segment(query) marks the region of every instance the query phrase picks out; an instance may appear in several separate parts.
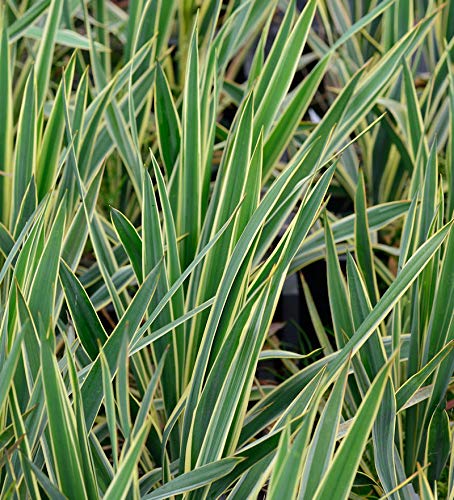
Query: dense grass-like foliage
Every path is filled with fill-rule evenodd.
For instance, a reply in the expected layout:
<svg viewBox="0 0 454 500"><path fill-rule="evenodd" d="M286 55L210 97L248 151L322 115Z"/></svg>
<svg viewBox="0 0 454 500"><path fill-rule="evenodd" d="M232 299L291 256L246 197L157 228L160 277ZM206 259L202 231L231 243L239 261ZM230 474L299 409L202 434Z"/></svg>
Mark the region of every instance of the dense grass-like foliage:
<svg viewBox="0 0 454 500"><path fill-rule="evenodd" d="M99 498L275 499L454 498L453 404L454 332L454 2L414 0L281 0L6 0L0 13L0 498L94 499ZM316 350L284 345L277 333L276 310L287 276L300 276ZM322 283L327 285L330 316L323 315L315 294ZM326 275L303 274L316 261L326 262ZM266 374L271 359L275 376Z"/></svg>

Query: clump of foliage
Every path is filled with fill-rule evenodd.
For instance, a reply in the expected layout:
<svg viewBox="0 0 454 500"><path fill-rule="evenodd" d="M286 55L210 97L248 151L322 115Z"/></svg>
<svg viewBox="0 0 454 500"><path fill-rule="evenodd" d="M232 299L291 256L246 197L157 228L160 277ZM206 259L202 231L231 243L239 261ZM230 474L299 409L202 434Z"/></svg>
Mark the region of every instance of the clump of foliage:
<svg viewBox="0 0 454 500"><path fill-rule="evenodd" d="M452 225L454 202L454 2L308 0L302 10L296 1L197 0L7 0L0 15L0 490L1 498L258 498L285 499L454 497L453 397L454 345L454 236ZM303 291L320 349L316 354L285 349L273 334L273 318L286 277L321 259L326 261L331 326L323 324L313 292L320 282L303 279ZM282 382L264 381L257 369L270 358L279 364Z"/></svg>

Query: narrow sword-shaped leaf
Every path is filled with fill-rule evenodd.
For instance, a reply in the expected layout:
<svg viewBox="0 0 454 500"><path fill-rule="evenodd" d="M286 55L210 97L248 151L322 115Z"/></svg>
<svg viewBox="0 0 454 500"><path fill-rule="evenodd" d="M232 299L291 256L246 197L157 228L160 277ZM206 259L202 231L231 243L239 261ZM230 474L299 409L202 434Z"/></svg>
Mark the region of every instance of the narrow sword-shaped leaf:
<svg viewBox="0 0 454 500"><path fill-rule="evenodd" d="M112 385L110 369L102 350L100 353L102 372L102 382L104 405L106 414L107 426L109 434L109 438L112 452L112 456L114 471L118 470L118 438L117 427L116 408L114 395Z"/></svg>
<svg viewBox="0 0 454 500"><path fill-rule="evenodd" d="M368 223L366 201L366 193L363 173L360 172L355 199L355 252L357 260L365 281L371 304L374 305L378 298L378 290L373 259L369 226Z"/></svg>
<svg viewBox="0 0 454 500"><path fill-rule="evenodd" d="M241 459L235 458L227 458L203 466L177 477L144 497L144 500L158 500L168 498L174 495L191 491L209 484L230 473Z"/></svg>
<svg viewBox="0 0 454 500"><path fill-rule="evenodd" d="M131 443L129 449L120 463L118 470L105 494L103 498L110 500L121 500L127 497L128 489L133 479L133 474L141 455L143 446L149 431L149 424L145 424L140 430Z"/></svg>
<svg viewBox="0 0 454 500"><path fill-rule="evenodd" d="M301 473L307 457L307 446L311 433L314 421L323 391L319 387L317 392L312 399L310 407L304 416L303 421L294 438L290 446L286 446L287 443L281 439L273 472L271 476L268 496L270 499L287 498L296 498L297 491L301 480ZM288 424L287 428L291 427Z"/></svg>
<svg viewBox="0 0 454 500"><path fill-rule="evenodd" d="M199 58L197 46L197 28L194 27L189 47L186 75L186 82L184 90L183 103L182 136L182 146L178 176L178 192L177 229L181 235L188 233L188 236L184 239L180 248L181 267L185 269L196 255L197 243L201 226L201 154L200 133Z"/></svg>
<svg viewBox="0 0 454 500"><path fill-rule="evenodd" d="M39 110L44 102L48 89L50 74L56 36L62 14L63 4L63 0L51 0L50 8L49 11L44 29L43 35L36 58L37 100L37 106Z"/></svg>
<svg viewBox="0 0 454 500"><path fill-rule="evenodd" d="M45 328L47 329L52 319L58 276L59 262L63 237L66 215L63 203L58 209L43 253L40 256L31 285L29 304L30 310L34 318L41 316ZM46 287L47 291L46 297L42 294L43 287Z"/></svg>
<svg viewBox="0 0 454 500"><path fill-rule="evenodd" d="M335 384L321 416L314 435L310 444L301 479L301 484L298 496L299 499L308 498L312 498L315 492L323 478L332 458L334 451L337 431L340 421L342 413L342 405L348 376L349 364L347 362Z"/></svg>
<svg viewBox="0 0 454 500"><path fill-rule="evenodd" d="M6 360L4 362L0 371L0 412L1 414L8 400L7 395L10 387L13 382L15 370L21 353L24 331L22 330L16 335Z"/></svg>
<svg viewBox="0 0 454 500"><path fill-rule="evenodd" d="M20 206L30 180L35 169L36 159L37 110L36 97L36 90L33 70L29 75L27 81L22 102L18 126L18 132L16 140L14 177L13 182L13 205L11 215L11 221L14 224L18 215Z"/></svg>
<svg viewBox="0 0 454 500"><path fill-rule="evenodd" d="M155 341L174 329L202 311L210 307L214 303L214 299L209 299L209 300L201 304L195 308L187 312L180 317L177 318L167 325L164 326L153 332L149 335L142 338L143 333L149 328L144 326L141 327L136 336L137 340L132 346L132 353L136 353L145 347L152 344Z"/></svg>
<svg viewBox="0 0 454 500"><path fill-rule="evenodd" d="M36 164L36 179L39 201L49 191L54 182L55 177L58 173L59 157L65 130L64 125L64 116L63 103L61 93L65 90L62 81L59 86L45 130L40 147ZM63 75L66 81L66 89L71 88L74 75L74 68L76 59L74 55L69 62Z"/></svg>
<svg viewBox="0 0 454 500"><path fill-rule="evenodd" d="M345 341L344 334L349 339L352 335L354 330L350 304L344 280L335 248L331 229L327 220L325 221L327 256L327 273L329 297L331 310L337 345L339 349L345 345Z"/></svg>
<svg viewBox="0 0 454 500"><path fill-rule="evenodd" d="M6 227L1 223L0 224L0 251L3 255L4 258L7 258L14 246L14 240L12 236Z"/></svg>
<svg viewBox="0 0 454 500"><path fill-rule="evenodd" d="M155 103L157 126L157 132L161 157L166 169L167 176L170 177L172 173L178 157L180 153L181 131L180 121L178 115L168 82L161 66L157 66L155 85Z"/></svg>
<svg viewBox="0 0 454 500"><path fill-rule="evenodd" d="M2 199L0 203L0 222L7 223L10 209L11 199L10 193L11 187L11 181L8 177L12 172L13 130L12 104L13 104L11 83L10 52L6 27L3 27L0 34L0 102L3 103L0 109L0 128L2 131L0 138L0 195Z"/></svg>
<svg viewBox="0 0 454 500"><path fill-rule="evenodd" d="M67 398L65 388L59 372L58 365L48 342L44 341L41 346L41 360L42 366L47 368L42 370L42 377L48 417L50 435L58 480L63 493L67 496L76 495L80 498L86 498L82 468L77 442L76 423Z"/></svg>
<svg viewBox="0 0 454 500"><path fill-rule="evenodd" d="M423 367L403 384L396 393L397 408L402 409L412 397L421 387L427 379L438 367L443 360L451 353L454 348L454 340L452 340Z"/></svg>
<svg viewBox="0 0 454 500"><path fill-rule="evenodd" d="M382 228L393 221L402 216L408 211L410 204L407 200L381 204L367 209L367 214L369 225L369 230L374 231ZM319 229L311 234L302 244L291 266L291 270L295 270L301 268L305 262L309 262L313 259L322 258L324 247L324 233L323 229ZM331 224L334 240L337 243L354 237L354 230L356 215L354 214L337 220Z"/></svg>
<svg viewBox="0 0 454 500"><path fill-rule="evenodd" d="M82 345L91 359L95 359L99 352L99 345L103 345L107 339L107 335L91 303L85 290L77 278L63 260L60 263L60 278L70 312L74 321L75 327Z"/></svg>
<svg viewBox="0 0 454 500"><path fill-rule="evenodd" d="M120 212L112 207L111 212L111 216L114 226L126 252L127 253L135 274L139 283L143 282L142 263L142 240L134 227L128 219Z"/></svg>
<svg viewBox="0 0 454 500"><path fill-rule="evenodd" d="M373 423L378 411L380 403L390 372L392 366L389 361L382 369L372 384L356 414L354 422L340 446L334 457L333 461L328 469L314 495L313 499L335 498L344 499L348 498L364 448L368 439Z"/></svg>

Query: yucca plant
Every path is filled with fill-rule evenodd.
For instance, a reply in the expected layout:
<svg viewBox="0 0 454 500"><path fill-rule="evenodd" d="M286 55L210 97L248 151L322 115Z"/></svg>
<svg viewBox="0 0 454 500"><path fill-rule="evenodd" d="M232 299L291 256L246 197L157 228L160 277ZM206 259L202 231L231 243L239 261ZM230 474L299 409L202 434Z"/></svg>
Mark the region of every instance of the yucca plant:
<svg viewBox="0 0 454 500"><path fill-rule="evenodd" d="M329 2L309 0L300 12L295 1L186 1L131 0L127 2L54 0L9 1L1 13L0 74L0 492L1 498L289 498L454 498L454 461L452 430L454 270L453 200L454 89L451 34L436 5L413 11L418 23L391 25L392 12L403 8L400 1L360 2L334 26ZM276 309L286 277L321 259L326 260L331 325L325 324L311 293L319 283L301 280L320 350L310 353L287 349L272 335ZM418 78L420 54L430 54L434 74L420 93ZM329 198L341 192L354 202L353 213L336 213ZM283 382L264 380L259 369L266 360L276 360ZM310 123L307 118L322 101L323 115ZM384 136L391 142L378 156ZM369 47L378 32L384 39Z"/></svg>

